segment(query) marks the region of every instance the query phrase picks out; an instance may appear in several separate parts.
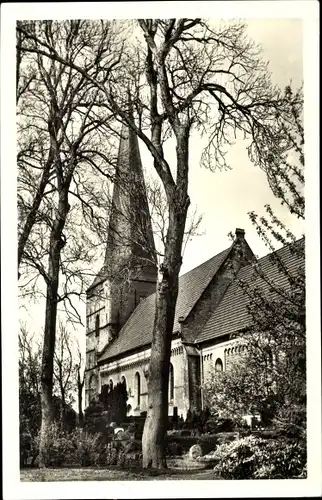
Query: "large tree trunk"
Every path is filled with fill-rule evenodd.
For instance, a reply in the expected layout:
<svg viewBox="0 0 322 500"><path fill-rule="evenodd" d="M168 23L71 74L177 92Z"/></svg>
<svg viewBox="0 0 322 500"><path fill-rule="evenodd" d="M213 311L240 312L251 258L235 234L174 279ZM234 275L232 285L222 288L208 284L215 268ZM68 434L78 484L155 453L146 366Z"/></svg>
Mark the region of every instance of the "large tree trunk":
<svg viewBox="0 0 322 500"><path fill-rule="evenodd" d="M165 442L168 420L168 389L172 334L178 290L178 278L182 260L181 252L189 200L187 193L188 159L188 129L182 129L182 133L177 134L177 187L168 199L169 205L169 225L165 250L164 262L160 269L162 277L158 284L156 295L156 312L154 324L149 368L148 389L148 407L142 440L143 460L143 467L161 468L166 467Z"/></svg>
<svg viewBox="0 0 322 500"><path fill-rule="evenodd" d="M149 370L148 389L148 410L144 428L142 445L143 451L143 467L150 467L159 468L166 467L164 443L167 429L168 411L168 389L169 369L171 349L171 341L177 292L177 280L176 273L172 273L172 276L166 276L158 286L158 290L156 296L156 313L152 344Z"/></svg>
<svg viewBox="0 0 322 500"><path fill-rule="evenodd" d="M57 302L58 280L58 269L57 271L57 278L47 286L46 311L42 362L41 385L41 424L39 448L39 467L45 467L46 465L45 455L46 449L46 437L53 422L52 389L53 391L53 356L55 345L56 319L57 315Z"/></svg>
<svg viewBox="0 0 322 500"><path fill-rule="evenodd" d="M39 448L39 467L46 467L45 455L46 449L46 437L53 422L53 408L52 401L53 379L54 352L55 348L56 327L58 294L60 259L61 251L65 243L62 236L69 207L67 199L67 192L66 188L60 195L59 206L57 211L58 215L53 225L50 237L50 244L47 287L46 302L46 308L42 362L41 385L41 403L42 413Z"/></svg>

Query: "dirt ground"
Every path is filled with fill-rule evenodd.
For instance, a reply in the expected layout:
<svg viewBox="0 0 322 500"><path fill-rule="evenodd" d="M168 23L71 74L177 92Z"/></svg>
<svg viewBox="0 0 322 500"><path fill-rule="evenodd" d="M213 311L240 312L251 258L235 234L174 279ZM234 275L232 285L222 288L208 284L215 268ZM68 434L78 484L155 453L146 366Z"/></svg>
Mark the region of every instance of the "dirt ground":
<svg viewBox="0 0 322 500"><path fill-rule="evenodd" d="M181 470L165 469L161 471L127 470L95 468L54 468L40 469L35 468L31 469L22 469L20 473L20 480L30 482L68 481L105 481L148 480L209 480L214 479L213 470Z"/></svg>

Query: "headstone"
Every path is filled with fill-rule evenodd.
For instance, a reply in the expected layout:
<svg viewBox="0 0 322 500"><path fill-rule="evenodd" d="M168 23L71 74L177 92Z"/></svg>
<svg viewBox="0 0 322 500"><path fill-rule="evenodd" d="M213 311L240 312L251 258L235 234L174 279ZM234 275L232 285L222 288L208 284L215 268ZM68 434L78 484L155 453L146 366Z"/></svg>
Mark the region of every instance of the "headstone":
<svg viewBox="0 0 322 500"><path fill-rule="evenodd" d="M202 450L200 445L196 444L189 449L189 458L195 460L199 457L202 456Z"/></svg>

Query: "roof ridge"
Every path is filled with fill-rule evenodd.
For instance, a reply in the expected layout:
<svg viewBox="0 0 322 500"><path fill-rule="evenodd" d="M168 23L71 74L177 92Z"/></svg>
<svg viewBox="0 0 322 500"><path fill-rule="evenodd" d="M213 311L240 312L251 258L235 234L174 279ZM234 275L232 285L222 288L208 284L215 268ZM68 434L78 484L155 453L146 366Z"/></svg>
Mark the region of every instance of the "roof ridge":
<svg viewBox="0 0 322 500"><path fill-rule="evenodd" d="M231 249L232 248L232 244L230 247L228 247L224 250L214 255L210 258L191 269L183 274L179 276L179 279L194 271L204 265L208 263L215 258Z"/></svg>
<svg viewBox="0 0 322 500"><path fill-rule="evenodd" d="M273 251L270 251L261 257L255 260L258 262L266 257L274 255L283 250L289 248L287 247L293 246L305 241L305 235L302 236L302 237L298 239L293 242L288 242L288 243Z"/></svg>

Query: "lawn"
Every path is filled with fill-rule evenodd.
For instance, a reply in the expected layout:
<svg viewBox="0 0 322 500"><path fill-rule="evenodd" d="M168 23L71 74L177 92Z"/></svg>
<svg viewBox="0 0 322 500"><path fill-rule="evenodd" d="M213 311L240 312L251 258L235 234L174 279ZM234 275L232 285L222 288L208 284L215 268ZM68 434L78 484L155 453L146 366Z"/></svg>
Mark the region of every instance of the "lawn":
<svg viewBox="0 0 322 500"><path fill-rule="evenodd" d="M36 482L61 481L110 481L143 480L207 480L214 479L212 470L191 470L193 471L165 469L161 471L131 470L122 470L114 468L107 469L105 468L55 468L39 469L35 468L25 469L21 469L20 476L21 481Z"/></svg>

